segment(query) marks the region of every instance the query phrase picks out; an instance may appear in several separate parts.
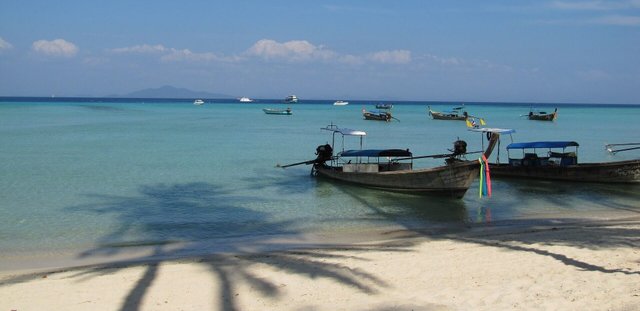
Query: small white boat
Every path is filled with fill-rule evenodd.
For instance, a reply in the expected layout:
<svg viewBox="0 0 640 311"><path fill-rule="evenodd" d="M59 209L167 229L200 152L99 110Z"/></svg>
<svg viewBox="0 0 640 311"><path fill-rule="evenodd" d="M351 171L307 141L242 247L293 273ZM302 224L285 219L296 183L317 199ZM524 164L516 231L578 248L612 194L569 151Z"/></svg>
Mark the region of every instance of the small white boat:
<svg viewBox="0 0 640 311"><path fill-rule="evenodd" d="M333 103L334 106L344 106L349 104L349 102L347 101L338 100Z"/></svg>
<svg viewBox="0 0 640 311"><path fill-rule="evenodd" d="M249 103L255 101L247 97L242 97L238 99L239 101L240 102L245 103Z"/></svg>
<svg viewBox="0 0 640 311"><path fill-rule="evenodd" d="M297 103L298 101L298 99L296 95L291 95L287 96L284 100L285 103Z"/></svg>
<svg viewBox="0 0 640 311"><path fill-rule="evenodd" d="M203 105L205 102L201 99L196 99L193 104L196 105Z"/></svg>

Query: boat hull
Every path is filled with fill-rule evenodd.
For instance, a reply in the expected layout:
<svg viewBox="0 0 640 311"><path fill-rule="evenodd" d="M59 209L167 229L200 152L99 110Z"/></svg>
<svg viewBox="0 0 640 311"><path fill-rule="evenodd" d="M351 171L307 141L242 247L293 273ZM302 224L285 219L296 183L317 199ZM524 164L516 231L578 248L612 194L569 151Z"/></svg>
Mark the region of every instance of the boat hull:
<svg viewBox="0 0 640 311"><path fill-rule="evenodd" d="M630 160L626 161L599 163L587 163L565 166L514 166L507 164L490 164L490 170L492 178L501 178L499 177L530 179L551 180L582 182L611 183L640 183L640 160Z"/></svg>
<svg viewBox="0 0 640 311"><path fill-rule="evenodd" d="M290 110L281 110L267 109L263 109L263 110L266 114L277 115L292 115L292 111Z"/></svg>
<svg viewBox="0 0 640 311"><path fill-rule="evenodd" d="M315 165L314 170L318 176L366 187L390 191L419 194L431 194L448 196L456 198L462 198L474 180L479 174L479 163L476 161L465 161L459 163L433 168L412 170L390 171L375 173L349 172L343 172L341 168L324 165Z"/></svg>

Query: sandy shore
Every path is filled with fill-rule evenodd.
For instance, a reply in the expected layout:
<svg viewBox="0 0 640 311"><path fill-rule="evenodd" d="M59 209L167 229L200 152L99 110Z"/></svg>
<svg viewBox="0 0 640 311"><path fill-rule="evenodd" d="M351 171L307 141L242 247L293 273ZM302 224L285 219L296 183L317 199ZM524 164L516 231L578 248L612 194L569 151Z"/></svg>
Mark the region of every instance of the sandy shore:
<svg viewBox="0 0 640 311"><path fill-rule="evenodd" d="M488 226L455 233L391 232L384 241L327 245L321 248L271 252L215 255L176 260L163 260L155 262L110 264L25 274L6 272L0 277L0 310L330 310L640 310L640 216L626 219L538 225L521 228L497 228Z"/></svg>

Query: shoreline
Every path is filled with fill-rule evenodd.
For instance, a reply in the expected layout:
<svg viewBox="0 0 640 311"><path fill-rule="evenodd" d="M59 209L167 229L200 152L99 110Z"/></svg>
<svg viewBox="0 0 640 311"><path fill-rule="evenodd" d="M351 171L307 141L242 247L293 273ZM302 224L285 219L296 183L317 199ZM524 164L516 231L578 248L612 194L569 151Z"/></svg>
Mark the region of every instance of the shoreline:
<svg viewBox="0 0 640 311"><path fill-rule="evenodd" d="M640 217L632 213L624 213L618 212L615 218L609 218L610 213L591 214L589 218L561 218L561 214L547 215L541 218L532 219L526 218L477 223L466 223L448 222L430 225L426 227L410 228L398 225L388 225L381 228L351 231L346 230L336 231L315 231L290 235L278 235L248 236L197 241L188 241L166 242L133 246L97 246L93 248L73 249L42 252L21 252L0 257L0 279L6 274L27 274L83 268L83 267L138 264L148 262L173 261L215 255L238 255L309 249L366 243L379 243L390 240L427 237L437 239L453 234L460 236L515 234L544 230L560 226L566 229L576 226L606 224L628 221L640 222Z"/></svg>
<svg viewBox="0 0 640 311"><path fill-rule="evenodd" d="M0 303L0 308L11 310L48 309L83 310L90 309L113 310L173 310L178 308L205 310L247 310L264 309L297 310L303 309L330 310L415 309L419 310L566 309L596 310L607 309L630 310L640 304L640 216L613 219L567 222L550 221L525 227L497 226L478 226L459 232L408 231L404 230L388 231L375 241L340 241L307 247L282 250L245 248L245 252L233 252L169 259L129 261L27 273L0 272L0 296L9 298Z"/></svg>

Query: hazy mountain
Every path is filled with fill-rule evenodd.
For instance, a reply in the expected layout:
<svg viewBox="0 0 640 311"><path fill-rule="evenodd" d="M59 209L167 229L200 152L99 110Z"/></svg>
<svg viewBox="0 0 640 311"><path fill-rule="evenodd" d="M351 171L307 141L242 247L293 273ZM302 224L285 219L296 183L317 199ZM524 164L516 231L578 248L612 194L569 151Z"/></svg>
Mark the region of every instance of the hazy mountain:
<svg viewBox="0 0 640 311"><path fill-rule="evenodd" d="M118 96L118 97L139 98L189 98L187 99L196 98L233 98L235 97L227 94L212 93L200 91L195 91L184 88L178 88L171 86L163 86L159 88L153 88L145 89Z"/></svg>

